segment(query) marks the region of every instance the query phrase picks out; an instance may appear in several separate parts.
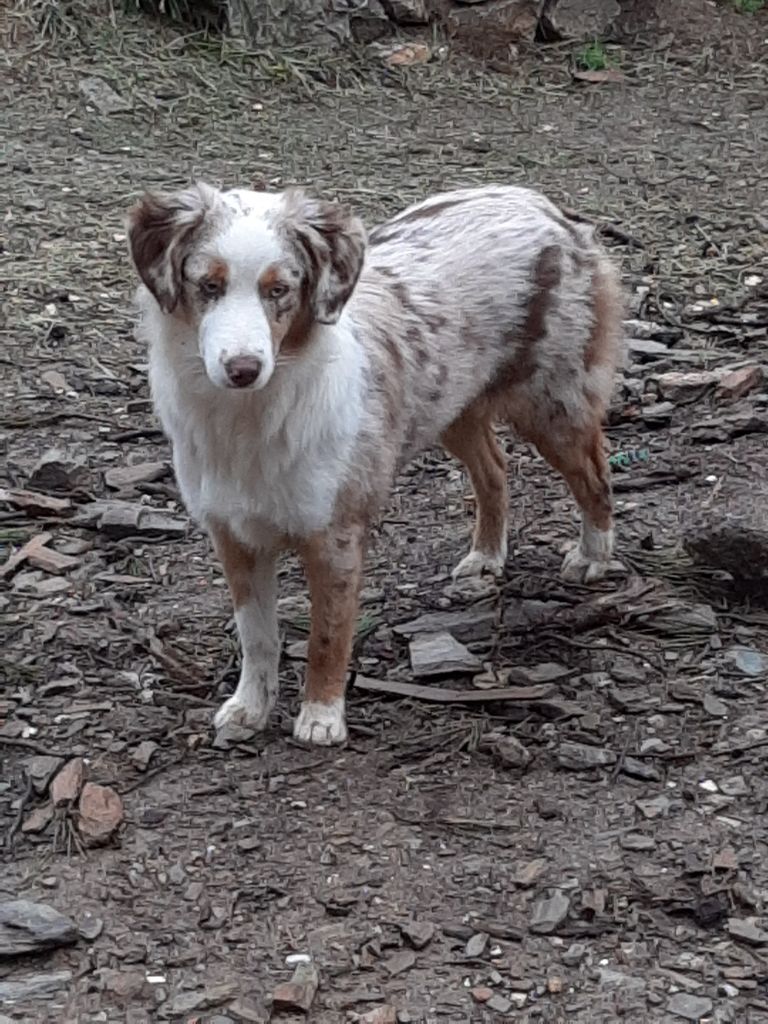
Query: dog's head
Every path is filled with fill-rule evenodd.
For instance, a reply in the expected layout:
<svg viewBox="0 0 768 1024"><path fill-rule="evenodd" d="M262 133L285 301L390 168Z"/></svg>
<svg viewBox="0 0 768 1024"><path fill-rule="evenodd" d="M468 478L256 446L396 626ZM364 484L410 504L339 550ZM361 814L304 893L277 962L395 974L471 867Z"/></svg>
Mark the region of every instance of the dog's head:
<svg viewBox="0 0 768 1024"><path fill-rule="evenodd" d="M221 192L202 183L176 194L146 194L129 213L128 234L131 255L139 275L163 311L196 327L201 357L210 380L220 387L261 389L268 383L278 362L290 358L311 338L313 324L333 324L338 320L360 274L365 250L365 233L361 222L344 206L311 198L296 189L278 195L243 191Z"/></svg>

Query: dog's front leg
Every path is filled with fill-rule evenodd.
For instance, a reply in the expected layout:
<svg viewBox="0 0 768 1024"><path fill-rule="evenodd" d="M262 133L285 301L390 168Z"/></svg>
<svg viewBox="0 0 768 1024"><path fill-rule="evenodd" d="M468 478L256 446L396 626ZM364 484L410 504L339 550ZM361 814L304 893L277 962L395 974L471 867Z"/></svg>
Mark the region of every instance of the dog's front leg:
<svg viewBox="0 0 768 1024"><path fill-rule="evenodd" d="M278 693L279 639L277 616L277 580L276 571L277 551L273 549L256 549L242 544L226 526L220 524L209 527L214 547L223 567L232 597L242 652L241 674L235 693L225 701L215 716L215 727L219 728L228 723L263 729L276 702Z"/></svg>
<svg viewBox="0 0 768 1024"><path fill-rule="evenodd" d="M307 575L312 606L307 672L302 704L294 729L294 736L301 741L325 745L345 742L347 735L345 716L345 685L355 630L364 553L365 527L362 522L333 526L303 544L299 550Z"/></svg>

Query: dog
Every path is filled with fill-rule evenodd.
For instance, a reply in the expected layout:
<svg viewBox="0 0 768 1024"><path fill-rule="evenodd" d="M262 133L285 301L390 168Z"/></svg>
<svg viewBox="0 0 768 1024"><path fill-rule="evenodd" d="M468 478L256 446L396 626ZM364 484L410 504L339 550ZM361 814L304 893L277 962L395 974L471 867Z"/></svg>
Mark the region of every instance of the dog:
<svg viewBox="0 0 768 1024"><path fill-rule="evenodd" d="M278 696L277 558L286 548L297 552L306 570L312 606L306 681L293 735L300 741L325 745L346 741L345 687L354 634L368 528L385 499L399 465L439 441L468 471L476 498L476 520L470 552L456 566L454 577L501 573L506 562L508 501L505 462L493 425L509 425L564 477L582 512L581 540L565 556L561 575L587 584L604 576L612 564L613 514L610 479L601 424L610 397L621 344L622 301L616 272L586 226L531 189L497 185L446 192L410 207L368 233L352 210L293 189L274 194L245 190L222 191L201 183L175 194L145 194L127 218L130 253L139 277L140 328L150 347L150 385L156 412L171 442L179 489L191 515L207 529L229 584L242 650L240 683L214 717L217 729L229 722L263 729Z"/></svg>

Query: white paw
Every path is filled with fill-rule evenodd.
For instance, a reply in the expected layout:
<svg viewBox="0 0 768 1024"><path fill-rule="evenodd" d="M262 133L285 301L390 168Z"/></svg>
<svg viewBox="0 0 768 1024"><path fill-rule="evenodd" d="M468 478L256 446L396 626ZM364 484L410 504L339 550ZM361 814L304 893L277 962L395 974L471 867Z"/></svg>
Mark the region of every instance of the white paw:
<svg viewBox="0 0 768 1024"><path fill-rule="evenodd" d="M595 558L584 554L580 544L576 544L565 556L561 569L561 577L568 582L589 584L603 579L609 575L616 575L625 571L624 566L618 561L611 558Z"/></svg>
<svg viewBox="0 0 768 1024"><path fill-rule="evenodd" d="M294 738L302 742L324 746L344 743L348 737L345 720L345 704L343 698L327 703L308 701L302 703L299 714L294 725Z"/></svg>
<svg viewBox="0 0 768 1024"><path fill-rule="evenodd" d="M266 727L272 706L259 701L245 703L236 693L225 701L216 713L214 719L214 725L217 730L228 724L249 728L259 731Z"/></svg>
<svg viewBox="0 0 768 1024"><path fill-rule="evenodd" d="M503 574L506 558L505 553L489 554L476 550L472 550L459 562L452 572L452 577L454 581L461 578L476 577L488 574L498 577Z"/></svg>

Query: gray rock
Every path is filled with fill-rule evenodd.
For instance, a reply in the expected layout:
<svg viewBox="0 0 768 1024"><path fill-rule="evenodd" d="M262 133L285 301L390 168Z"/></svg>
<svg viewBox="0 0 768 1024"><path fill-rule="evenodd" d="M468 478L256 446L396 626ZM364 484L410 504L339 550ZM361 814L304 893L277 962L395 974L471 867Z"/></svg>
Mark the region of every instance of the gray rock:
<svg viewBox="0 0 768 1024"><path fill-rule="evenodd" d="M423 677L476 672L483 668L480 660L450 634L444 633L418 635L410 644L410 657L413 674L418 677Z"/></svg>
<svg viewBox="0 0 768 1024"><path fill-rule="evenodd" d="M63 764L63 758L46 755L39 755L29 759L26 764L27 774L32 783L34 791L39 795L44 795L52 778Z"/></svg>
<svg viewBox="0 0 768 1024"><path fill-rule="evenodd" d="M0 957L8 957L35 952L75 943L78 938L78 929L74 922L48 905L22 899L0 903Z"/></svg>
<svg viewBox="0 0 768 1024"><path fill-rule="evenodd" d="M587 41L604 37L609 31L621 12L621 7L617 0L551 0L546 5L541 21L547 29L562 39L583 40Z"/></svg>
<svg viewBox="0 0 768 1024"><path fill-rule="evenodd" d="M479 57L508 58L510 47L522 41L533 41L538 23L538 0L487 0L479 3L457 3L445 6L442 18L453 37Z"/></svg>
<svg viewBox="0 0 768 1024"><path fill-rule="evenodd" d="M672 402L664 401L662 402L652 403L642 408L641 415L643 419L648 426L662 426L666 425L670 422L676 407Z"/></svg>
<svg viewBox="0 0 768 1024"><path fill-rule="evenodd" d="M672 1014L689 1021L697 1022L712 1011L713 1004L711 999L686 993L680 992L671 996L667 1004L667 1008Z"/></svg>
<svg viewBox="0 0 768 1024"><path fill-rule="evenodd" d="M411 639L419 635L448 632L456 639L464 643L488 638L492 635L496 620L496 611L492 608L471 608L452 611L427 613L411 621L393 626L393 633Z"/></svg>
<svg viewBox="0 0 768 1024"><path fill-rule="evenodd" d="M90 76L79 80L78 88L85 101L96 108L102 114L106 115L131 110L131 104L117 93L102 79L94 76Z"/></svg>
<svg viewBox="0 0 768 1024"><path fill-rule="evenodd" d="M429 14L425 0L382 0L383 6L389 18L396 23L406 25L425 24L429 23Z"/></svg>
<svg viewBox="0 0 768 1024"><path fill-rule="evenodd" d="M641 833L629 833L622 837L620 844L623 849L631 851L644 851L654 849L656 845L655 841L652 836L645 835Z"/></svg>
<svg viewBox="0 0 768 1024"><path fill-rule="evenodd" d="M632 992L636 994L645 991L646 987L646 983L643 978L636 976L630 975L624 972L609 968L600 968L599 973L599 982L601 987L607 989L619 989L626 992Z"/></svg>
<svg viewBox="0 0 768 1024"><path fill-rule="evenodd" d="M469 958L478 958L482 956L487 946L489 938L487 934L479 932L472 935L465 945L465 955Z"/></svg>
<svg viewBox="0 0 768 1024"><path fill-rule="evenodd" d="M657 358L666 357L670 354L670 350L668 346L662 342L650 339L638 338L628 338L627 345L632 358L641 362Z"/></svg>
<svg viewBox="0 0 768 1024"><path fill-rule="evenodd" d="M607 749L570 741L564 741L559 746L557 752L557 761L563 767L574 770L583 770L614 765L617 760L617 756L614 752Z"/></svg>
<svg viewBox="0 0 768 1024"><path fill-rule="evenodd" d="M241 743L249 742L255 735L255 730L232 723L227 723L218 729L212 745L214 749L226 750Z"/></svg>
<svg viewBox="0 0 768 1024"><path fill-rule="evenodd" d="M754 678L758 678L768 673L768 658L753 648L741 647L733 647L724 652L724 658L727 665L742 674Z"/></svg>
<svg viewBox="0 0 768 1024"><path fill-rule="evenodd" d="M552 934L567 917L570 906L570 899L559 890L554 890L551 896L540 900L535 904L530 925L530 931L535 934Z"/></svg>
<svg viewBox="0 0 768 1024"><path fill-rule="evenodd" d="M768 933L756 924L753 920L749 919L729 918L728 923L728 933L734 938L751 945L758 946L765 945L768 941Z"/></svg>
<svg viewBox="0 0 768 1024"><path fill-rule="evenodd" d="M138 770L142 772L146 771L154 753L158 748L158 744L151 740L145 740L140 742L137 746L131 753L131 761Z"/></svg>
<svg viewBox="0 0 768 1024"><path fill-rule="evenodd" d="M435 926L432 922L424 921L410 921L400 927L401 932L415 949L422 949L431 941L435 933Z"/></svg>
<svg viewBox="0 0 768 1024"><path fill-rule="evenodd" d="M671 806L671 801L665 794L661 794L654 798L636 801L636 805L645 818L652 820L657 818L664 817L668 814Z"/></svg>
<svg viewBox="0 0 768 1024"><path fill-rule="evenodd" d="M16 980L0 980L0 1003L17 1003L25 1000L45 997L66 987L73 977L72 973L69 969L49 972L31 974Z"/></svg>
<svg viewBox="0 0 768 1024"><path fill-rule="evenodd" d="M566 966L575 967L579 965L584 959L587 954L587 948L584 944L578 943L573 943L562 953L561 960Z"/></svg>

